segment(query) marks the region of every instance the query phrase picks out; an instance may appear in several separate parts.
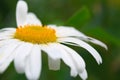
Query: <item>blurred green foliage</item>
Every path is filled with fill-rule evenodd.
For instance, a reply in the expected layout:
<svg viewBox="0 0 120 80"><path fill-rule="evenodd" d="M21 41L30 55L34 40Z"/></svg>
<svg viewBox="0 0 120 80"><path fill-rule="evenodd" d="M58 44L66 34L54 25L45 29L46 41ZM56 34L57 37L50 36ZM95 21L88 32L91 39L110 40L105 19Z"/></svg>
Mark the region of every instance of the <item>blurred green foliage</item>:
<svg viewBox="0 0 120 80"><path fill-rule="evenodd" d="M85 7L81 7L83 8L79 8L81 9L79 10L71 17L69 17L71 18L67 20L69 21L65 24L67 24L71 26L73 26L77 28L78 26L79 28L82 27L85 23L86 25L86 23L90 18L90 14L87 8Z"/></svg>
<svg viewBox="0 0 120 80"><path fill-rule="evenodd" d="M108 51L106 51L102 48L98 46L92 44L100 53L103 59L103 64L99 66L88 52L81 48L75 48L75 49L84 59L86 63L86 67L88 72L88 80L120 80L120 75L119 77L120 71L120 0L71 0L26 0L29 6L29 11L34 12L42 22L44 24L52 24L63 25L72 26L78 29L88 35L92 37L94 37L102 41L107 44L108 48ZM15 11L17 0L0 0L0 28L9 27L16 27L15 16ZM61 70L57 71L50 71L48 68L47 55L43 53L43 63L42 72L40 78L40 80L80 80L79 76L78 75L76 78L70 77L70 75L69 69L62 61ZM14 68L14 64L12 63L8 69L2 74L0 74L0 80L26 80L25 75L23 74L17 74Z"/></svg>

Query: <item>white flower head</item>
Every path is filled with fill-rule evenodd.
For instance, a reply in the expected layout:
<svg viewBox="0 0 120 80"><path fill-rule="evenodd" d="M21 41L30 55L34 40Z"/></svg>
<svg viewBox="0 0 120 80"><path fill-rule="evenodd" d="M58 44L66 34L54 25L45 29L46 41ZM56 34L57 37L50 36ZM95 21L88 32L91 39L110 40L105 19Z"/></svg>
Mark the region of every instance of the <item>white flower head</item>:
<svg viewBox="0 0 120 80"><path fill-rule="evenodd" d="M49 69L54 70L59 70L60 68L60 64L61 60L68 66L70 67L70 72L72 77L73 76L74 77L78 75L84 80L88 79L87 78L87 75L86 66L84 61L82 57L74 50L63 44L71 45L84 48L85 49L94 57L98 64L102 63L102 59L98 52L91 46L87 43L85 42L91 42L101 46L107 49L107 46L103 43L102 42L95 39L87 36L82 33L74 28L72 27L60 26L52 25L42 26L42 24L40 20L38 19L34 13L28 12L28 9L27 4L25 1L21 0L17 2L16 13L17 28L5 28L0 30L0 73L3 73L8 67L13 60L17 72L20 73L25 73L27 79L34 80L38 80L41 72L41 66L42 68L41 61L42 63L41 56L41 51L44 51L48 56Z"/></svg>

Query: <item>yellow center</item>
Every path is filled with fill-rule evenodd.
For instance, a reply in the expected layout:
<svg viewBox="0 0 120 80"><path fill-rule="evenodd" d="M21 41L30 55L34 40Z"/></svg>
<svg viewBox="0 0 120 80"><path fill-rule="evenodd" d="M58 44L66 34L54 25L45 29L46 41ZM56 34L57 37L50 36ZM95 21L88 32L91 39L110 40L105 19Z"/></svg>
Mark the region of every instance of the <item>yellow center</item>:
<svg viewBox="0 0 120 80"><path fill-rule="evenodd" d="M26 26L17 28L15 33L14 38L16 38L23 41L30 42L36 44L44 44L52 42L55 42L57 38L55 32L55 30L46 26L32 25L24 25Z"/></svg>

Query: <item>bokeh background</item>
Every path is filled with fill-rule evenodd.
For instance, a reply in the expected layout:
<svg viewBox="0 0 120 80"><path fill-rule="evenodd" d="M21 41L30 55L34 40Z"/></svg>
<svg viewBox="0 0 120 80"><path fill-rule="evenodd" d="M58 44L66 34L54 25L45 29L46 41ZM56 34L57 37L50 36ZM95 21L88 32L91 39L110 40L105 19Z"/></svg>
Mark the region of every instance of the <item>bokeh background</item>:
<svg viewBox="0 0 120 80"><path fill-rule="evenodd" d="M81 48L75 48L71 45L70 47L74 48L84 59L86 63L86 67L88 72L88 80L120 80L120 0L26 0L26 3L27 1L29 7L29 11L34 12L42 22L44 25L47 24L52 24L69 26L73 26L77 29L89 36L96 38L102 41L107 44L108 48L108 51L107 51L100 47L93 44L90 44L95 48L96 48L102 57L103 59L103 64L99 65L96 62L92 56L85 50ZM58 71L52 71L48 69L47 55L43 54L42 66L42 70L40 78L40 80L80 80L82 79L78 76L74 78L70 76L70 70L62 61L61 65L61 69ZM0 28L11 27L16 27L15 12L17 0L0 0ZM6 71L2 74L0 74L0 80L26 80L26 78L24 74L17 74L14 67L14 66L13 62Z"/></svg>

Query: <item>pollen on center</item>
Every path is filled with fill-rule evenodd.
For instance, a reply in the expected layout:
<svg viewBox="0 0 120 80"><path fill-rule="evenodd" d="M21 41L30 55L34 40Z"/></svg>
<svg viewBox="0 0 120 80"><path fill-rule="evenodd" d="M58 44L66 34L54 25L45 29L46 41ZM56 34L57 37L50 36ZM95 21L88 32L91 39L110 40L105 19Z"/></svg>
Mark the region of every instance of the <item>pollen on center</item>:
<svg viewBox="0 0 120 80"><path fill-rule="evenodd" d="M55 42L56 40L57 39L55 30L46 26L32 25L24 25L26 26L19 27L17 28L15 33L14 38L24 41L29 42L36 44L44 44L52 42Z"/></svg>

